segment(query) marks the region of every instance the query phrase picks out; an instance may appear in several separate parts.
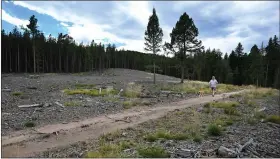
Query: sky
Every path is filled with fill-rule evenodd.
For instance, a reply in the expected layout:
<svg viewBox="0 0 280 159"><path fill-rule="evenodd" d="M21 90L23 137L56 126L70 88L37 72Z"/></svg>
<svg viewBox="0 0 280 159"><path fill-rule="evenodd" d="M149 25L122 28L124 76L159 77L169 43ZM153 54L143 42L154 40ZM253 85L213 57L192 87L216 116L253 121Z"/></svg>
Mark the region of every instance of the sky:
<svg viewBox="0 0 280 159"><path fill-rule="evenodd" d="M58 33L70 34L77 42L88 43L93 40L98 43L114 43L118 49L126 49L144 52L144 33L146 29L149 17L151 16L153 7L155 7L159 20L160 25L163 30L163 42L170 42L170 33L181 15L185 12L192 18L199 31L198 39L201 40L204 48L219 49L224 53L229 53L236 48L237 44L241 41L245 52L248 52L255 43L260 47L262 42L266 45L269 38L275 35L279 36L279 10L280 4L276 1L6 1L2 1L2 30L11 31L13 27L22 25L26 26L31 15L35 15L38 20L39 30L43 31L46 36L50 34L57 37Z"/></svg>

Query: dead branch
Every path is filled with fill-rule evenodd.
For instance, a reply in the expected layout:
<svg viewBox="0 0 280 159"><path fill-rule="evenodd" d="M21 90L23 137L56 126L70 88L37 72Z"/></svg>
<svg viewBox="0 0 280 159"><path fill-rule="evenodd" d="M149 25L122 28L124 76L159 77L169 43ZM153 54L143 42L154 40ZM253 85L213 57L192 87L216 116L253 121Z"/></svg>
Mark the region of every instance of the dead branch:
<svg viewBox="0 0 280 159"><path fill-rule="evenodd" d="M239 147L238 152L239 153L246 149L249 145L253 143L253 139L252 138L242 146Z"/></svg>
<svg viewBox="0 0 280 159"><path fill-rule="evenodd" d="M33 104L31 105L20 105L17 107L22 108L36 107L42 107L44 105L42 104Z"/></svg>
<svg viewBox="0 0 280 159"><path fill-rule="evenodd" d="M59 102L55 102L55 104L58 104L56 105L60 106L64 108L66 106L64 106L60 103Z"/></svg>
<svg viewBox="0 0 280 159"><path fill-rule="evenodd" d="M2 89L2 92L11 92L11 89Z"/></svg>

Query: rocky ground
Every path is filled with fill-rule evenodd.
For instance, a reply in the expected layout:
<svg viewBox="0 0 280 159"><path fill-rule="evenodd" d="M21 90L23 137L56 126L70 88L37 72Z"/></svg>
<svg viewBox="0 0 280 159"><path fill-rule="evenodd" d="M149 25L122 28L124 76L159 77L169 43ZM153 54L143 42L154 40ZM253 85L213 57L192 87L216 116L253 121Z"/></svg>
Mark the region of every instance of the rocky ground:
<svg viewBox="0 0 280 159"><path fill-rule="evenodd" d="M74 85L85 84L95 85L97 87L108 86L112 86L118 91L125 88L129 82L139 83L142 87L142 89L149 97L142 97L140 101L146 105L152 105L161 102L172 102L182 97L173 96L167 97L155 95L159 90L151 87L153 74L145 72L125 69L109 69L100 76L99 74L95 73L60 74L40 74L36 75L26 74L2 74L2 98L1 102L2 120L2 131L1 135L8 135L10 132L25 129L25 123L32 121L36 126L42 126L47 124L60 123L65 123L86 118L95 116L106 113L114 113L124 109L123 101L128 100L124 97L120 97L116 100L110 100L110 98L98 97L94 97L86 95L67 95L61 91L68 88L72 89L76 87ZM176 78L160 75L156 75L159 84L163 82L177 82L180 81ZM18 105L29 105L31 104L42 104L42 107L19 108ZM60 104L70 103L70 104L75 102L79 106L60 106ZM192 94L184 95L184 99L196 96ZM155 97L156 98L151 98L149 96ZM57 101L59 104L55 104Z"/></svg>
<svg viewBox="0 0 280 159"><path fill-rule="evenodd" d="M264 95L256 97L257 92L240 96L233 96L229 99L204 105L199 105L182 110L177 110L168 114L164 117L159 119L146 122L135 127L122 130L104 135L97 140L89 140L85 142L76 143L62 149L51 150L40 154L36 157L149 157L159 157L163 158L168 157L182 158L205 157L242 157L240 158L263 157L267 158L274 157L280 158L280 136L279 97L274 95ZM271 115L275 115L273 120L271 120Z"/></svg>

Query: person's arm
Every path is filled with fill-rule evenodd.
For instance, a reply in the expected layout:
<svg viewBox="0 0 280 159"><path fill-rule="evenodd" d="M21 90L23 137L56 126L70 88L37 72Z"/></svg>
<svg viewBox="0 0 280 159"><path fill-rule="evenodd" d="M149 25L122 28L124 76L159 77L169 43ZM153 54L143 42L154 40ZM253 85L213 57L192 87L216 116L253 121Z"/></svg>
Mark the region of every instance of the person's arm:
<svg viewBox="0 0 280 159"><path fill-rule="evenodd" d="M217 79L216 81L215 81L217 85L218 83Z"/></svg>

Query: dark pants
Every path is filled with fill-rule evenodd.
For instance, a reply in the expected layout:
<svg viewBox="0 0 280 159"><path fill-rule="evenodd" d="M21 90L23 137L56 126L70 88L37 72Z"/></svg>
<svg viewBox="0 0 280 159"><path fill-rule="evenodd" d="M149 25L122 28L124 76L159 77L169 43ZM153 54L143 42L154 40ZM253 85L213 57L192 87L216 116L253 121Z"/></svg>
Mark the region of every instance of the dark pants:
<svg viewBox="0 0 280 159"><path fill-rule="evenodd" d="M214 90L216 90L216 87L211 87L212 92Z"/></svg>

